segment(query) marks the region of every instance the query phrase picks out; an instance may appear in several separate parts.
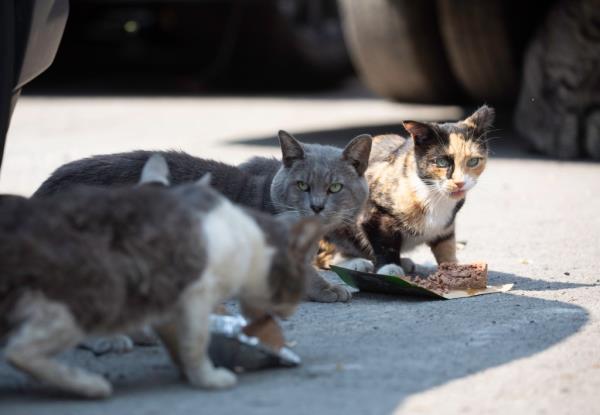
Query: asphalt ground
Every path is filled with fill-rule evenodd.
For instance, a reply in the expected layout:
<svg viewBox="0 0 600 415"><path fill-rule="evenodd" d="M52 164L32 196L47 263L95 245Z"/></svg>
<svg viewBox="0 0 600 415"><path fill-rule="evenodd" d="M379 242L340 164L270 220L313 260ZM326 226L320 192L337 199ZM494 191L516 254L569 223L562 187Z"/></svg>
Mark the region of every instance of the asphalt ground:
<svg viewBox="0 0 600 415"><path fill-rule="evenodd" d="M140 347L128 354L96 357L82 349L68 352L61 358L105 375L114 383L115 395L109 400L95 402L71 398L25 378L0 359L0 415L137 414L363 414L507 414L600 414L600 164L583 161L556 161L531 154L505 121L511 112L502 112L490 162L457 219L457 239L466 243L459 253L460 261L488 261L491 284L515 283L510 293L444 301L359 293L347 304L304 303L291 319L283 323L285 334L303 360L301 367L241 374L237 388L219 392L194 390L182 382L161 347ZM464 108L452 106L433 107L389 103L367 93L354 83L334 92L295 96L185 96L22 97L13 118L0 179L0 192L29 195L59 164L88 155L129 150L177 148L205 157L236 163L255 155L279 155L275 133L283 128L308 141L342 145L358 133L399 132L401 119L455 119L465 115ZM433 258L424 248L413 253L414 260L430 264Z"/></svg>

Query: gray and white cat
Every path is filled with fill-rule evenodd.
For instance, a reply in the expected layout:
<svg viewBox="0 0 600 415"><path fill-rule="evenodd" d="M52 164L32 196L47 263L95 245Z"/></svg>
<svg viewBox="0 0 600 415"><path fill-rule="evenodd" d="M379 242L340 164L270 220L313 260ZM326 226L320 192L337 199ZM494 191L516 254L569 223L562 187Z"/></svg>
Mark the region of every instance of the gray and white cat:
<svg viewBox="0 0 600 415"><path fill-rule="evenodd" d="M211 160L201 159L185 153L172 151L160 152L168 162L172 183L178 184L196 180L206 173L212 173L212 186L236 203L270 213L296 217L317 217L321 219L327 232L332 231L346 223L354 223L368 198L368 186L364 174L367 168L371 147L371 136L362 135L352 139L344 149L314 144L302 144L284 130L278 134L282 152L282 161L272 158L254 158L237 167ZM40 187L33 196L39 197L63 191L77 184L108 186L133 184L138 180L143 164L151 153L147 151L134 151L120 154L99 155L67 163L56 170ZM310 275L306 294L310 300L324 302L347 301L351 298L350 290L341 285L332 285L314 270Z"/></svg>
<svg viewBox="0 0 600 415"><path fill-rule="evenodd" d="M303 296L311 248L321 236L318 220L307 218L291 226L269 215L237 207L203 181L170 188L154 185L120 188L75 187L61 195L28 199L16 196L0 196L0 340L7 339L4 355L12 365L39 380L69 392L92 398L108 397L113 389L104 377L57 362L53 357L77 344L88 336L117 333L151 324L190 384L196 387L219 388L234 386L237 377L227 369L214 367L206 352L209 336L209 315L215 306L228 298L237 297L244 313L252 319L268 313L289 317ZM161 156L152 156L143 169L140 182L167 183L167 164Z"/></svg>

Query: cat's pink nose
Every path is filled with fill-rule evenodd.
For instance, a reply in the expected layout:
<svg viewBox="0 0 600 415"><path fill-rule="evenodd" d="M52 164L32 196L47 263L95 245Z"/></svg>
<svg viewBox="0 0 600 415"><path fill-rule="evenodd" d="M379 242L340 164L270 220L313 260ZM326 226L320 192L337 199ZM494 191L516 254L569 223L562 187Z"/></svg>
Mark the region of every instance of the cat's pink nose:
<svg viewBox="0 0 600 415"><path fill-rule="evenodd" d="M456 182L454 183L458 189L462 189L464 186L465 182Z"/></svg>

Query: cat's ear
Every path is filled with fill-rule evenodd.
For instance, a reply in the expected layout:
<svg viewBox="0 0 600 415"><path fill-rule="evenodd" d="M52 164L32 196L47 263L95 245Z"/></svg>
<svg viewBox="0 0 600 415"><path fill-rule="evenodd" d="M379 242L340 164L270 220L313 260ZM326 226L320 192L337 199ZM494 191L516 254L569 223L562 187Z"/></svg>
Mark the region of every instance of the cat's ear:
<svg viewBox="0 0 600 415"><path fill-rule="evenodd" d="M356 170L359 176L362 176L367 169L372 145L372 137L367 134L363 134L356 137L349 142L343 150L342 159L346 161L349 161Z"/></svg>
<svg viewBox="0 0 600 415"><path fill-rule="evenodd" d="M160 184L167 186L170 184L169 179L169 170L168 165L164 157L160 154L153 154L145 163L141 173L140 179L138 183L139 184L153 183Z"/></svg>
<svg viewBox="0 0 600 415"><path fill-rule="evenodd" d="M299 160L304 159L304 151L300 142L295 139L292 135L285 131L281 130L278 132L278 136L282 152L282 161L285 167L290 167L295 161Z"/></svg>
<svg viewBox="0 0 600 415"><path fill-rule="evenodd" d="M416 146L425 146L430 144L434 142L435 136L435 132L432 125L425 123L410 120L403 122L403 126L412 138Z"/></svg>
<svg viewBox="0 0 600 415"><path fill-rule="evenodd" d="M290 248L297 258L306 260L310 260L312 255L316 252L316 246L323 235L323 226L322 221L317 218L304 218L295 223L290 229Z"/></svg>
<svg viewBox="0 0 600 415"><path fill-rule="evenodd" d="M207 187L211 186L212 179L212 175L210 172L206 173L199 179L194 183L198 186L202 186Z"/></svg>
<svg viewBox="0 0 600 415"><path fill-rule="evenodd" d="M487 105L483 105L467 118L462 122L468 127L474 129L476 138L477 137L484 135L491 127L495 119L495 110Z"/></svg>

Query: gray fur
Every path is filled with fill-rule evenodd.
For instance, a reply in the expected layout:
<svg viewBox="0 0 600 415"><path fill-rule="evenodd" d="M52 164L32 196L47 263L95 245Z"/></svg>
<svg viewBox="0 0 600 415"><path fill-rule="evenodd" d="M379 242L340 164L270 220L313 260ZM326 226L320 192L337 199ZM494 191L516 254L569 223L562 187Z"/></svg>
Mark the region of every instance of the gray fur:
<svg viewBox="0 0 600 415"><path fill-rule="evenodd" d="M168 163L170 182L175 185L197 181L207 173L211 173L211 185L233 202L265 211L271 211L269 204L269 183L265 183L265 177L245 173L237 167L211 160L202 159L180 151L168 151L154 152L139 150L131 152L93 156L68 163L58 168L36 191L33 196L37 197L46 196L65 191L79 184L98 186L123 186L134 185L139 181L144 164L152 154L160 154Z"/></svg>
<svg viewBox="0 0 600 415"><path fill-rule="evenodd" d="M208 314L214 305L226 299L209 297L222 294L197 285L208 268L207 251L209 241L204 240L203 224L207 217L228 202L205 182L169 188L147 185L123 188L107 188L75 186L58 195L28 199L16 196L0 196L0 340L8 338L5 356L11 364L38 379L61 389L92 398L106 397L111 394L112 387L103 377L62 365L51 358L92 335L113 334L153 324L174 359L194 386L225 387L235 383L235 376L223 369L214 368L205 355L208 332ZM309 262L310 248L322 235L311 219L291 225L259 212L247 211L248 219L257 223L267 242L275 251L266 275L253 278L267 278L267 292L245 294L243 288L239 295L244 309L252 310L252 317L265 314L289 315L303 296L307 275L312 269ZM154 156L146 166L152 182L167 183L164 161ZM226 278L230 270L212 270L212 274ZM250 246L245 249L265 249Z"/></svg>
<svg viewBox="0 0 600 415"><path fill-rule="evenodd" d="M159 312L172 305L181 289L200 273L204 265L204 243L195 232L184 231L199 227L197 216L192 214L196 210L207 212L214 206L218 196L200 198L205 205L193 210L180 201L174 193L161 188L145 186L135 189L100 189L85 187L77 188L58 196L42 199L21 199L2 205L0 219L0 276L2 283L0 290L3 305L11 304L26 291L36 290L44 293L48 298L66 303L84 330L100 333L125 329L122 324L127 321L135 323L149 312ZM3 309L0 318L8 316L8 310ZM171 258L180 258L174 265Z"/></svg>
<svg viewBox="0 0 600 415"><path fill-rule="evenodd" d="M345 149L315 144L301 144L288 133L280 132L280 140L282 144L282 162L276 159L254 158L239 167L246 172L262 172L266 178L271 178L270 195L272 205L277 213L300 217L311 216L321 217L329 232L346 223L354 222L368 198L368 185L363 175L367 165L371 147L371 137L366 135L357 137L348 144ZM337 193L332 193L327 190L332 183L341 183L344 189ZM301 191L296 184L300 181L305 182L309 187L308 191ZM312 207L323 207L321 211L315 212Z"/></svg>
<svg viewBox="0 0 600 415"><path fill-rule="evenodd" d="M288 133L282 131L279 135L284 163L278 159L257 157L236 167L211 160L201 159L182 152L171 151L159 152L168 163L171 182L176 185L197 180L205 174L210 172L212 186L234 202L272 214L279 214L293 219L316 216L323 222L324 230L332 231L344 224L354 222L368 198L368 187L364 175L371 148L371 137L366 135L356 137L343 149L327 146L300 143ZM64 191L77 184L108 186L121 186L135 183L139 180L143 165L152 153L145 151L95 156L75 161L61 166L46 180L34 194L36 198ZM308 298L317 301L348 301L351 292L341 286L332 286L316 273L311 273L308 290ZM344 188L338 193L328 193L326 188L335 182L341 183ZM307 181L311 188L311 192L300 192L297 186L297 180ZM316 214L311 208L311 203L315 206L322 206L323 210Z"/></svg>

